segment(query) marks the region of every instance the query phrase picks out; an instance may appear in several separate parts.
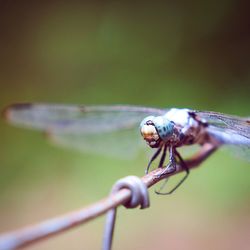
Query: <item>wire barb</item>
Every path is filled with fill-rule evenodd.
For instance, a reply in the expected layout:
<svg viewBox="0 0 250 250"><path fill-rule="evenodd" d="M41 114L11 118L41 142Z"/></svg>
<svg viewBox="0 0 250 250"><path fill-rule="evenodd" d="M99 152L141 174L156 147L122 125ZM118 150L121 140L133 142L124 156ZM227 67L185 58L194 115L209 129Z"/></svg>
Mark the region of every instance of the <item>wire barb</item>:
<svg viewBox="0 0 250 250"><path fill-rule="evenodd" d="M111 196L112 195L118 192L119 190L124 189L129 189L131 192L131 197L128 201L123 204L126 208L136 208L139 204L141 209L142 209L148 208L150 206L148 190L147 187L141 179L135 176L128 176L124 178L117 181L112 188L111 192ZM110 250L112 245L113 236L115 224L116 216L116 208L112 208L107 212L107 216L106 220L104 234L102 250Z"/></svg>

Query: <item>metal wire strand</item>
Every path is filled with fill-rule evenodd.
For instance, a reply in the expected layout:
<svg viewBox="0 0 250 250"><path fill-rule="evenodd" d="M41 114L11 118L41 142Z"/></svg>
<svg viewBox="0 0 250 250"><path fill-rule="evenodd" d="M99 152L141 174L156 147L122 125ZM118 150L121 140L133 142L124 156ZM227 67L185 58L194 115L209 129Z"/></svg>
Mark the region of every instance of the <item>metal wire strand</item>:
<svg viewBox="0 0 250 250"><path fill-rule="evenodd" d="M132 191L126 187L90 205L50 219L44 220L42 222L27 226L13 231L0 234L0 250L10 250L19 249L29 245L37 243L37 242L56 235L70 229L85 223L103 214L107 213L111 209L124 204L133 207L131 203L127 202L132 198ZM183 171L183 168L177 164L176 168L176 172L165 174L165 168L157 168L141 178L142 182L149 188L161 180ZM217 146L210 143L205 143L202 147L199 152L189 159L185 160L186 164L189 169L197 167L202 162L217 149ZM142 208L146 207L147 202L142 202L141 207ZM137 182L134 178L133 182Z"/></svg>
<svg viewBox="0 0 250 250"><path fill-rule="evenodd" d="M131 192L131 196L130 200L123 204L126 208L134 208L140 205L141 210L150 206L149 197L148 191L146 186L141 179L135 176L128 176L124 178L117 181L112 188L111 193L112 194L113 194L124 188L129 189ZM110 250L112 245L113 236L116 217L116 208L115 208L108 210L106 220L104 234L102 250Z"/></svg>

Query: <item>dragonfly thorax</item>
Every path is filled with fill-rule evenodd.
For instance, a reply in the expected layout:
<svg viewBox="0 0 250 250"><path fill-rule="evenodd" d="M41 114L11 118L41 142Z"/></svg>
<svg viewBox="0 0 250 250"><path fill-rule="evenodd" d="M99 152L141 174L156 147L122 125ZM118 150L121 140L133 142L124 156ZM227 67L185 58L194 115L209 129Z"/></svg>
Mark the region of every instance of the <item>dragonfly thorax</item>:
<svg viewBox="0 0 250 250"><path fill-rule="evenodd" d="M166 142L170 139L174 132L174 123L163 116L156 116L158 117L153 116L149 116L144 119L141 123L140 127L141 135L142 135L144 139L150 147L155 148L159 147L162 142Z"/></svg>

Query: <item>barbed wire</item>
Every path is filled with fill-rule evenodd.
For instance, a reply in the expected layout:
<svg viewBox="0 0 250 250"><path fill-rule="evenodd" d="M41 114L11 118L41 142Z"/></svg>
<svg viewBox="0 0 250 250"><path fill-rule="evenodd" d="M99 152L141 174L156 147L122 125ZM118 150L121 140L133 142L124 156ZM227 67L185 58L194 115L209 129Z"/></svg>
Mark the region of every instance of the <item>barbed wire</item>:
<svg viewBox="0 0 250 250"><path fill-rule="evenodd" d="M124 179L120 179L124 184L117 189L117 188L107 197L93 204L81 209L51 219L10 232L6 233L0 235L0 250L9 250L18 249L62 232L87 222L109 211L116 208L120 205L130 204L132 199L139 199L133 196L133 183L140 186L140 180L147 189L162 180L183 171L181 166L177 164L175 173L166 173L165 168L158 168L152 171L138 180L133 176L132 178L125 180L125 186L124 183ZM196 167L217 149L211 144L208 143L203 145L202 149L198 153L188 160L185 161L189 169ZM104 236L103 249L110 249L111 247L115 217L114 215L112 220L107 219L106 226L106 230ZM144 202L146 203L141 207L143 208L149 206L149 200L148 202L140 198L139 202L133 205L127 206L131 208ZM143 196L145 200L145 191Z"/></svg>

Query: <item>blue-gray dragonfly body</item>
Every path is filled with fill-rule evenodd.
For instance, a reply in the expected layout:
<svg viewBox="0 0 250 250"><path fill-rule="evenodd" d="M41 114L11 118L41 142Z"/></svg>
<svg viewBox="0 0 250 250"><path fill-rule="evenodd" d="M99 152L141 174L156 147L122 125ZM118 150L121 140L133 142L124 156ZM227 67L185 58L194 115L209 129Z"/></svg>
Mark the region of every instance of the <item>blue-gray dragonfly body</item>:
<svg viewBox="0 0 250 250"><path fill-rule="evenodd" d="M103 138L105 134L116 133L122 131L128 131L140 128L141 135L150 147L157 149L149 163L146 172L148 172L151 163L161 154L159 167L165 167L167 173L174 172L177 161L185 169L187 174L181 182L182 183L189 173L188 167L185 162L177 151L180 146L198 144L202 146L210 143L216 149L224 144L233 145L242 150L245 151L245 155L249 156L250 148L250 119L213 112L198 111L187 109L163 109L121 105L113 106L99 106L36 104L15 104L6 108L4 115L9 122L16 125L39 130L45 131L55 143L77 148L86 146L86 145L95 147L93 137ZM165 164L165 158L168 150L169 152L169 163ZM107 139L103 140L106 145L105 149L109 147ZM126 133L122 140L130 140ZM117 148L121 142L117 141ZM177 188L175 188L168 193L170 193Z"/></svg>

